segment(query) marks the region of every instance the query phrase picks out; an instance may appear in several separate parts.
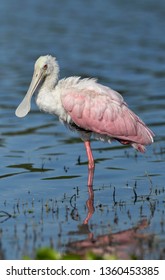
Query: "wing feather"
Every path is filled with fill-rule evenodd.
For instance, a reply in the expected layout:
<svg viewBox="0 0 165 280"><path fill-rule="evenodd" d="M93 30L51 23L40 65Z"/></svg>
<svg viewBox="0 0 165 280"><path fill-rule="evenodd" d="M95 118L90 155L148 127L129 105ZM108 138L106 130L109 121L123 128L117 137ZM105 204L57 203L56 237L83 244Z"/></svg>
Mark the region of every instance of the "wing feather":
<svg viewBox="0 0 165 280"><path fill-rule="evenodd" d="M92 131L99 134L106 135L113 138L117 139L121 139L141 144L146 145L150 144L153 140L152 138L153 134L147 127L139 117L132 112L124 101L120 94L106 87L100 85L99 90L95 90L94 87L86 88L66 88L63 92L61 96L62 105L70 116L73 122L78 126L86 130Z"/></svg>

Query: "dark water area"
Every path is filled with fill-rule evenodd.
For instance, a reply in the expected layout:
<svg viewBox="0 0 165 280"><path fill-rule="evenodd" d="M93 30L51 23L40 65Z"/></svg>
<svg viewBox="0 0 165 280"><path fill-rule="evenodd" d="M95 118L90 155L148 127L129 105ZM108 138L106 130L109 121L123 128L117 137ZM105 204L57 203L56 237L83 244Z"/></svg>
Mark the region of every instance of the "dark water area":
<svg viewBox="0 0 165 280"><path fill-rule="evenodd" d="M27 254L33 258L36 249L43 246L50 246L61 252L69 250L69 244L75 244L80 241L89 239L90 234L96 239L102 236L126 233L137 227L145 238L141 240L141 249L139 257L145 259L159 259L164 258L165 244L165 179L164 175L165 157L165 90L165 1L161 0L155 1L150 0L126 1L117 0L53 1L31 0L23 2L19 0L7 0L1 2L0 17L0 56L1 66L0 70L1 84L0 94L1 98L0 109L0 149L1 153L0 170L0 259L20 259ZM79 137L60 124L57 117L40 112L33 97L31 111L26 118L18 119L15 115L15 110L27 91L32 76L34 62L41 55L47 54L56 56L61 69L60 76L63 77L79 75L83 77L97 77L99 82L120 92L131 109L143 119L156 135L154 145L148 146L145 154L138 153L132 149L115 142L111 144L100 142L93 140L91 144L96 162L92 200L87 186L88 170L86 154L83 144ZM118 255L121 249L119 245L113 248ZM138 226L145 223L145 227Z"/></svg>

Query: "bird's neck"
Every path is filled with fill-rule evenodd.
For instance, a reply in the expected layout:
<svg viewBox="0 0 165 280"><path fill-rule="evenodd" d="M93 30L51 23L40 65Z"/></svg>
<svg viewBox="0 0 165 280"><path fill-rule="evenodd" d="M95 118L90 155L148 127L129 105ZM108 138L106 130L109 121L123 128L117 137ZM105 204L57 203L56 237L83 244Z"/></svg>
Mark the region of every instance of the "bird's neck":
<svg viewBox="0 0 165 280"><path fill-rule="evenodd" d="M57 104L60 104L60 94L58 91L56 86L58 82L58 77L59 73L58 68L54 70L48 75L46 77L42 84L41 86L40 84L40 90L39 88L38 93L36 96L36 102L39 108L44 111L49 113L58 115L59 117L60 113L58 112L58 108Z"/></svg>

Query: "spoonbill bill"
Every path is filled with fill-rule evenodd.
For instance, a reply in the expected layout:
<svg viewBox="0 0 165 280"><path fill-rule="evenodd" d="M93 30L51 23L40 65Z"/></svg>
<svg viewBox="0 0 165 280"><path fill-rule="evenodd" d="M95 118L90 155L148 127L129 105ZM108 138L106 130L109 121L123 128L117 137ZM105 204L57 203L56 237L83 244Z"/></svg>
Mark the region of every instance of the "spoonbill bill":
<svg viewBox="0 0 165 280"><path fill-rule="evenodd" d="M111 141L116 140L125 145L130 145L137 150L143 153L146 145L150 145L153 141L154 134L138 116L132 111L128 107L122 96L117 92L106 86L99 84L95 78L82 78L78 76L73 76L59 80L59 67L56 58L49 55L44 56L40 56L35 63L34 67L34 71L31 83L27 92L23 100L15 111L16 116L21 118L26 116L30 110L31 106L31 98L34 92L37 91L36 100L37 105L41 110L58 116L60 121L62 122L73 131L77 131L84 142L88 159L88 164L89 170L94 170L94 160L90 144L90 140L91 136L99 140L111 142Z"/></svg>

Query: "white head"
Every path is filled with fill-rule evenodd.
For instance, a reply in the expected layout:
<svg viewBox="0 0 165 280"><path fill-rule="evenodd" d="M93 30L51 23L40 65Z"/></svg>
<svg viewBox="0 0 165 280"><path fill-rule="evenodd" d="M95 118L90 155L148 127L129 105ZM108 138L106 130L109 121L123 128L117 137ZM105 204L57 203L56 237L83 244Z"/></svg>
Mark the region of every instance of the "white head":
<svg viewBox="0 0 165 280"><path fill-rule="evenodd" d="M59 69L58 62L57 64L56 58L49 55L45 55L47 56L40 56L35 63L34 67L34 71L31 83L27 92L24 98L16 110L16 112L15 113L17 117L23 117L27 115L30 110L31 104L31 98L33 94L44 81L47 78L45 77L49 77L53 75L53 79L52 80L53 84L52 87L54 85L58 77Z"/></svg>

